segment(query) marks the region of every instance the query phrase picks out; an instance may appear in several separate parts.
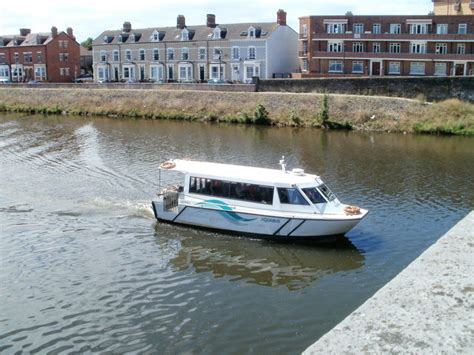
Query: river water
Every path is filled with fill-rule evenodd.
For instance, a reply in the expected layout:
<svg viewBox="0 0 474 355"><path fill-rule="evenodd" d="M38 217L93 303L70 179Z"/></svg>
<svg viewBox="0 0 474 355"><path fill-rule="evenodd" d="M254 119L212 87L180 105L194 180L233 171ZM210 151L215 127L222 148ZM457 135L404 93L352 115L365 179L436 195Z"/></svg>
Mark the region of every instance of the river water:
<svg viewBox="0 0 474 355"><path fill-rule="evenodd" d="M160 121L143 121L97 118L50 117L0 114L0 352L7 354L22 350L27 353L122 352L172 354L186 352L213 354L232 353L299 353L328 331L404 268L474 207L474 140L467 138L345 132ZM359 205L370 210L369 216L346 236L345 243L325 246L282 244L229 236L156 223L149 204L157 191L158 164L169 157L185 158L277 168L281 155L285 155L290 168L298 167L320 175L343 202Z"/></svg>

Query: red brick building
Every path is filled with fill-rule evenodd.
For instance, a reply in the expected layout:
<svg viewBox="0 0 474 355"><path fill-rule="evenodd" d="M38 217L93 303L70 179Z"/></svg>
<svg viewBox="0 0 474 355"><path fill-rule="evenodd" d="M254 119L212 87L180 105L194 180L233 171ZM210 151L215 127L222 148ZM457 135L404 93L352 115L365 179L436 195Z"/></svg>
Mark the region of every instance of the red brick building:
<svg viewBox="0 0 474 355"><path fill-rule="evenodd" d="M474 15L435 16L345 16L309 16L300 18L300 49L299 54L301 73L294 77L349 76L465 76L474 75Z"/></svg>
<svg viewBox="0 0 474 355"><path fill-rule="evenodd" d="M50 33L31 33L30 29L20 29L19 35L0 35L0 81L27 82L32 80L50 82L72 82L80 73L80 46L76 41L71 28L68 28L66 32L58 32L56 27L53 26Z"/></svg>

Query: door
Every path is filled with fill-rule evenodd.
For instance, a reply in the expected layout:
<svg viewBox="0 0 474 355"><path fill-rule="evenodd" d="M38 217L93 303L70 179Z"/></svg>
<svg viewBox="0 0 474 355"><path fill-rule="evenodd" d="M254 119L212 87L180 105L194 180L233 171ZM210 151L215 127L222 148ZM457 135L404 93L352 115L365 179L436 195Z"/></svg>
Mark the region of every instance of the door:
<svg viewBox="0 0 474 355"><path fill-rule="evenodd" d="M375 76L380 76L381 72L381 63L379 62L372 62L372 75Z"/></svg>
<svg viewBox="0 0 474 355"><path fill-rule="evenodd" d="M119 81L119 74L118 69L116 66L114 69L114 75L115 81Z"/></svg>
<svg viewBox="0 0 474 355"><path fill-rule="evenodd" d="M464 74L464 64L456 64L455 69L455 76L463 76Z"/></svg>
<svg viewBox="0 0 474 355"><path fill-rule="evenodd" d="M144 66L140 66L140 70L139 81L143 81L145 78L145 68Z"/></svg>
<svg viewBox="0 0 474 355"><path fill-rule="evenodd" d="M199 80L202 82L206 81L205 80L205 67L202 65L200 65L199 70Z"/></svg>

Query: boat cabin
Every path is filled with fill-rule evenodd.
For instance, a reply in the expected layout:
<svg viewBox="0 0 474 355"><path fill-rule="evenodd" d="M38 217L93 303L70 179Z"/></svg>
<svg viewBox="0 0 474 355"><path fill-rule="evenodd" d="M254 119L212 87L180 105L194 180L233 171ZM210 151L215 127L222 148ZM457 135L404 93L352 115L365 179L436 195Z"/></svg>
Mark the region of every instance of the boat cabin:
<svg viewBox="0 0 474 355"><path fill-rule="evenodd" d="M286 170L270 169L203 162L180 160L173 160L172 168L166 169L180 172L184 174L184 186L180 187L183 197L187 200L211 200L215 203L220 201L225 204L242 207L258 209L314 213L329 213L338 211L341 205L336 197L317 175L307 174L301 169Z"/></svg>

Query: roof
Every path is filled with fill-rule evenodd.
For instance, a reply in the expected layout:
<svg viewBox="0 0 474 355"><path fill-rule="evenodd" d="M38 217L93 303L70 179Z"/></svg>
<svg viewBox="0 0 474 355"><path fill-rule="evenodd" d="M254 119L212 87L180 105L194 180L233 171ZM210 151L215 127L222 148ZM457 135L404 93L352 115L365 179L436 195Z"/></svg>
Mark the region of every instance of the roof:
<svg viewBox="0 0 474 355"><path fill-rule="evenodd" d="M160 42L180 41L183 29L172 27L149 27L151 28L133 29L129 32L124 32L121 30L108 30L103 32L93 41L93 45L104 45L104 36L108 36L108 44L117 44L118 35L122 35L123 39L122 43L148 43L153 42L152 38L155 31L160 33ZM247 32L250 27L254 27L257 33L257 38L267 38L279 27L275 21L268 23L248 23L226 24L218 24L217 26L222 32L222 39L240 39L247 38ZM211 39L214 29L205 25L189 26L184 27L189 31L189 40L196 41L203 41ZM134 42L129 41L132 33L136 37Z"/></svg>
<svg viewBox="0 0 474 355"><path fill-rule="evenodd" d="M0 35L0 39L2 37L4 46L11 47L22 46L26 46L43 45L49 43L52 39L50 33L30 33L25 36L17 35Z"/></svg>
<svg viewBox="0 0 474 355"><path fill-rule="evenodd" d="M80 46L80 56L92 56L92 51L88 49L83 47L84 46Z"/></svg>
<svg viewBox="0 0 474 355"><path fill-rule="evenodd" d="M175 167L165 170L178 171L187 174L202 177L216 178L228 181L234 181L274 185L286 185L314 183L319 177L315 175L303 173L304 174L296 174L291 171L284 171L280 169L271 169L237 165L215 163L176 159L171 161L175 164Z"/></svg>

